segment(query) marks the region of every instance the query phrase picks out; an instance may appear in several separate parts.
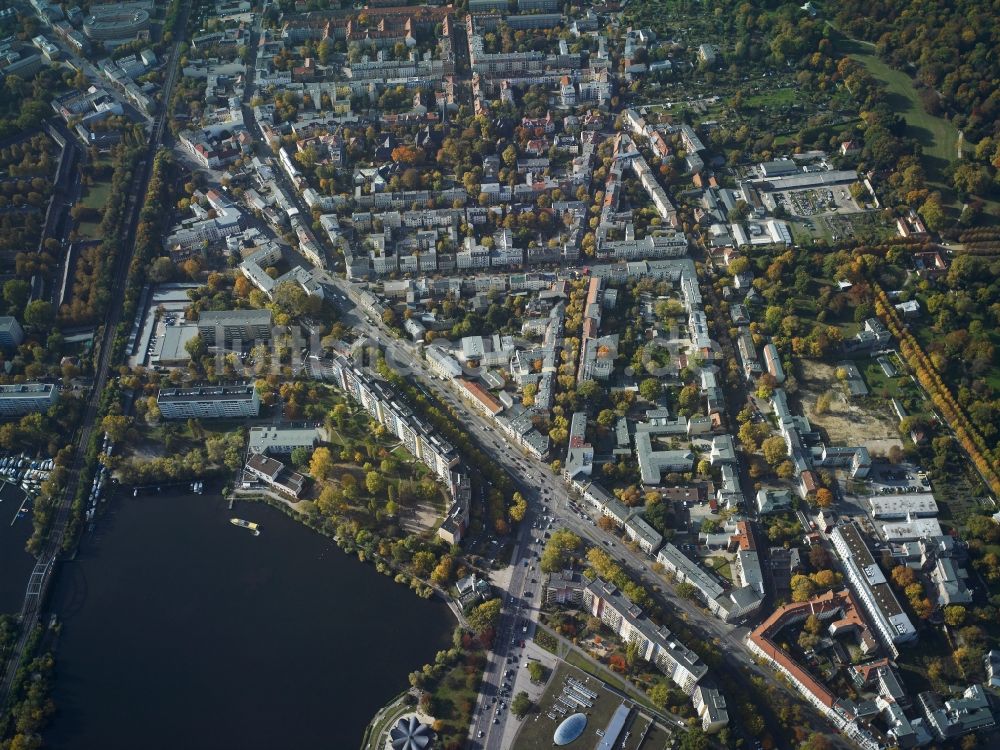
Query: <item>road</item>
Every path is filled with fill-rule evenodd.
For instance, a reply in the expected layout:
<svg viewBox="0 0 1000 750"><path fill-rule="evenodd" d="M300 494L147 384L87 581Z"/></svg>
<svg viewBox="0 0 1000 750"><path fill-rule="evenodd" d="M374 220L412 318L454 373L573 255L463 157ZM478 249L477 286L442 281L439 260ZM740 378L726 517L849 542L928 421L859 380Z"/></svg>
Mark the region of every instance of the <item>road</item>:
<svg viewBox="0 0 1000 750"><path fill-rule="evenodd" d="M299 212L299 216L303 218L312 216L312 209L304 202L299 188L294 185L278 162L277 156L271 149L255 117L253 109L250 104L254 96L256 65L252 62L247 65L242 107L244 124L258 146L263 143L263 148L257 149L275 158L273 169L275 180L282 188ZM249 49L256 51L259 44L261 33L260 24L268 9L270 2L265 2L250 32ZM321 248L329 248L329 243L325 235L317 236L311 229L311 220L303 221L304 232ZM328 262L323 264L325 268L330 266ZM311 267L313 263L308 263L307 267ZM301 255L297 255L304 260Z"/></svg>
<svg viewBox="0 0 1000 750"><path fill-rule="evenodd" d="M135 234L155 155L163 139L166 111L165 106L154 122L147 152L135 171L125 212L123 243L114 267L110 298L111 302L100 339L93 387L88 398L66 487L56 506L52 525L29 581L21 612L19 637L9 657L0 685L0 707L6 707L17 671L25 654L25 649L32 631L39 622L41 608L71 520L72 505L84 470L87 449L94 432L101 398L111 370L113 342L122 316L128 270L135 250ZM180 55L178 51L184 36L191 0L186 0L182 5L178 26L179 32L170 53L164 88L164 101L168 103L172 88L176 80Z"/></svg>
<svg viewBox="0 0 1000 750"><path fill-rule="evenodd" d="M378 344L387 362L420 388L455 411L471 438L509 474L528 502L529 514L516 533L495 651L490 658L470 731L472 747L494 750L510 747L505 729L508 709L497 710L501 700L510 696L502 691L508 669L513 670L512 678L522 666L516 658L521 638L531 638L538 616L541 575L537 572L537 557L543 545L537 538L543 530L531 528L537 520L552 518L552 529L567 528L593 545L603 547L646 587L656 602L666 610L677 612L691 630L718 649L726 667L726 677L750 691L749 676L755 675L777 685L798 703L802 699L786 685L774 682L772 673L756 664L744 641L749 629L723 622L686 598L677 595L673 583L651 571L651 557L628 549L616 536L599 528L581 504L574 508L575 501L566 485L543 461L509 444L485 416L467 406L446 383L433 375L425 365L419 347L399 338L380 320L372 320L356 306L356 291L348 281L328 275L327 283L336 289L344 323ZM810 710L810 724L822 731L829 730L823 719Z"/></svg>
<svg viewBox="0 0 1000 750"><path fill-rule="evenodd" d="M528 503L528 514L514 535L510 567L500 575L505 593L496 634L470 728L470 747L498 750L513 746L513 732L507 731L510 691L518 672L523 666L521 642L532 638L539 616L542 575L537 568L546 529L567 528L593 545L608 549L652 594L655 600L668 610L679 611L686 624L703 639L716 645L728 666L746 683L750 671L773 682L773 675L755 664L743 641L748 631L720 621L687 599L677 595L671 582L652 573L649 556L629 550L608 532L603 531L589 515L572 507L570 490L546 463L510 444L489 419L463 402L447 384L436 377L426 366L421 348L396 336L380 319L369 317L360 306L355 285L329 272L322 272L321 281L334 292L334 300L342 312L342 322L376 343L384 354L387 363L426 394L449 407L459 417L467 433L511 478ZM275 175L304 216L311 213L281 168L276 166ZM244 107L245 122L253 135L263 138L249 105ZM245 91L246 102L253 95L252 65ZM457 64L462 67L463 44L456 44Z"/></svg>

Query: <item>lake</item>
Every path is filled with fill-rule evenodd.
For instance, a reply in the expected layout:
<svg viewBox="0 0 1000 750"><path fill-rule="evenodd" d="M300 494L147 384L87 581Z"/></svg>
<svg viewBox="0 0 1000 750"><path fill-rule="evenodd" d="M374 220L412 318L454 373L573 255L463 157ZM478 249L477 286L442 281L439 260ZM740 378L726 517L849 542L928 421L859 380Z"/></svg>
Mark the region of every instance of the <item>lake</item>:
<svg viewBox="0 0 1000 750"><path fill-rule="evenodd" d="M34 557L24 550L26 543L31 536L33 529L29 503L25 513L18 513L26 494L15 484L0 479L0 614L18 614L21 610L26 592L29 578L35 563Z"/></svg>
<svg viewBox="0 0 1000 750"><path fill-rule="evenodd" d="M56 715L45 739L48 748L235 750L319 749L356 750L369 720L386 701L408 686L408 675L449 644L454 621L444 603L426 600L339 550L334 543L265 504L239 502L231 512L221 496L156 496L116 499L93 533L85 536L76 560L62 565L50 603L64 625L57 650ZM261 524L260 537L229 523L233 515Z"/></svg>

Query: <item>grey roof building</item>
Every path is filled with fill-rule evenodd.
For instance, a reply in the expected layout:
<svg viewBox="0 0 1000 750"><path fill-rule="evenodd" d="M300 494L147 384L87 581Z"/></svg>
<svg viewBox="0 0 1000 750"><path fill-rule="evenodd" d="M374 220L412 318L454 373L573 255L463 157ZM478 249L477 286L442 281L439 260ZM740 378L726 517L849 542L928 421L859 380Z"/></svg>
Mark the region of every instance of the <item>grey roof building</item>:
<svg viewBox="0 0 1000 750"><path fill-rule="evenodd" d="M835 550L845 569L852 592L856 594L866 610L881 641L895 657L898 653L897 644L917 639L916 630L887 582L883 572L874 559L856 523L851 523L835 527L830 536Z"/></svg>
<svg viewBox="0 0 1000 750"><path fill-rule="evenodd" d="M629 600L615 585L596 578L584 590L584 605L592 615L599 618L625 641L636 644L641 658L654 664L688 695L692 694L697 684L707 673L707 668L695 653L674 639L672 633L664 627L658 627L645 616L641 608Z"/></svg>
<svg viewBox="0 0 1000 750"><path fill-rule="evenodd" d="M655 485L660 483L662 473L667 472L690 472L694 465L694 456L689 450L654 450L651 441L651 431L637 428L635 436L635 450L641 473L642 482L647 485Z"/></svg>
<svg viewBox="0 0 1000 750"><path fill-rule="evenodd" d="M167 419L192 418L241 418L259 415L260 403L259 394L254 384L241 384L241 385L182 388L161 388L157 396L157 405L163 417Z"/></svg>
<svg viewBox="0 0 1000 750"><path fill-rule="evenodd" d="M936 736L941 740L945 740L963 735L978 730L995 726L995 719L986 693L981 685L973 684L966 689L960 698L955 698L942 702L937 694L929 691L920 694L918 698L923 712Z"/></svg>
<svg viewBox="0 0 1000 750"><path fill-rule="evenodd" d="M59 392L55 385L48 383L25 383L21 384L0 385L0 419L22 416L31 413L47 411L58 400Z"/></svg>
<svg viewBox="0 0 1000 750"><path fill-rule="evenodd" d="M192 325L168 325L161 336L157 341L150 361L155 365L168 366L182 366L188 363L191 358L185 345L199 333L198 329Z"/></svg>
<svg viewBox="0 0 1000 750"><path fill-rule="evenodd" d="M200 314L198 325L199 334L206 344L211 345L231 344L235 341L247 342L258 341L269 341L271 337L272 316L270 310L254 310L205 311Z"/></svg>
<svg viewBox="0 0 1000 750"><path fill-rule="evenodd" d="M273 426L255 426L250 429L249 440L249 449L251 453L276 454L290 454L297 448L301 447L310 449L324 439L323 429L317 427L299 428L284 428Z"/></svg>
<svg viewBox="0 0 1000 750"><path fill-rule="evenodd" d="M9 350L13 349L20 345L23 341L24 335L23 329L15 318L11 316L0 316L0 347Z"/></svg>
<svg viewBox="0 0 1000 750"><path fill-rule="evenodd" d="M717 731L728 724L729 720L725 697L715 688L698 684L693 695L695 708L702 720L702 727L705 732L711 733Z"/></svg>

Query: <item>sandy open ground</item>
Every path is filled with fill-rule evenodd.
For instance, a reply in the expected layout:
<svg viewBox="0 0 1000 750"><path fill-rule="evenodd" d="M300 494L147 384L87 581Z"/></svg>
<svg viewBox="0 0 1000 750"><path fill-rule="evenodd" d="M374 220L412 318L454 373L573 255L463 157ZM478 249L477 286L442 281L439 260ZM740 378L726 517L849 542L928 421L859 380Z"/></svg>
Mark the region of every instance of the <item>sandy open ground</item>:
<svg viewBox="0 0 1000 750"><path fill-rule="evenodd" d="M873 455L885 455L893 445L902 445L895 425L896 419L888 402L882 403L876 398L870 396L862 407L860 401L849 401L845 396L845 389L837 380L834 366L810 360L801 360L803 376L799 383L799 395L804 413L814 428L824 433L830 444L839 445L865 445ZM821 415L816 414L815 409L817 398L826 391L832 391L834 395L829 411Z"/></svg>

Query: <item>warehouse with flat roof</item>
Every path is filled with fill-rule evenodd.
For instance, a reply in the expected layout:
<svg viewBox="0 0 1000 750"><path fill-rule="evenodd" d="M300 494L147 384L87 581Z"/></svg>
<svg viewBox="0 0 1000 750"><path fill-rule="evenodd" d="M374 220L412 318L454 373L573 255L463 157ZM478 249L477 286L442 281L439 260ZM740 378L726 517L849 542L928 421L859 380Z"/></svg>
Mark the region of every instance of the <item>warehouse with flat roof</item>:
<svg viewBox="0 0 1000 750"><path fill-rule="evenodd" d="M875 495L869 498L869 504L872 517L881 520L900 520L908 518L921 518L936 517L938 513L938 506L932 493L913 493L909 494L887 495Z"/></svg>

